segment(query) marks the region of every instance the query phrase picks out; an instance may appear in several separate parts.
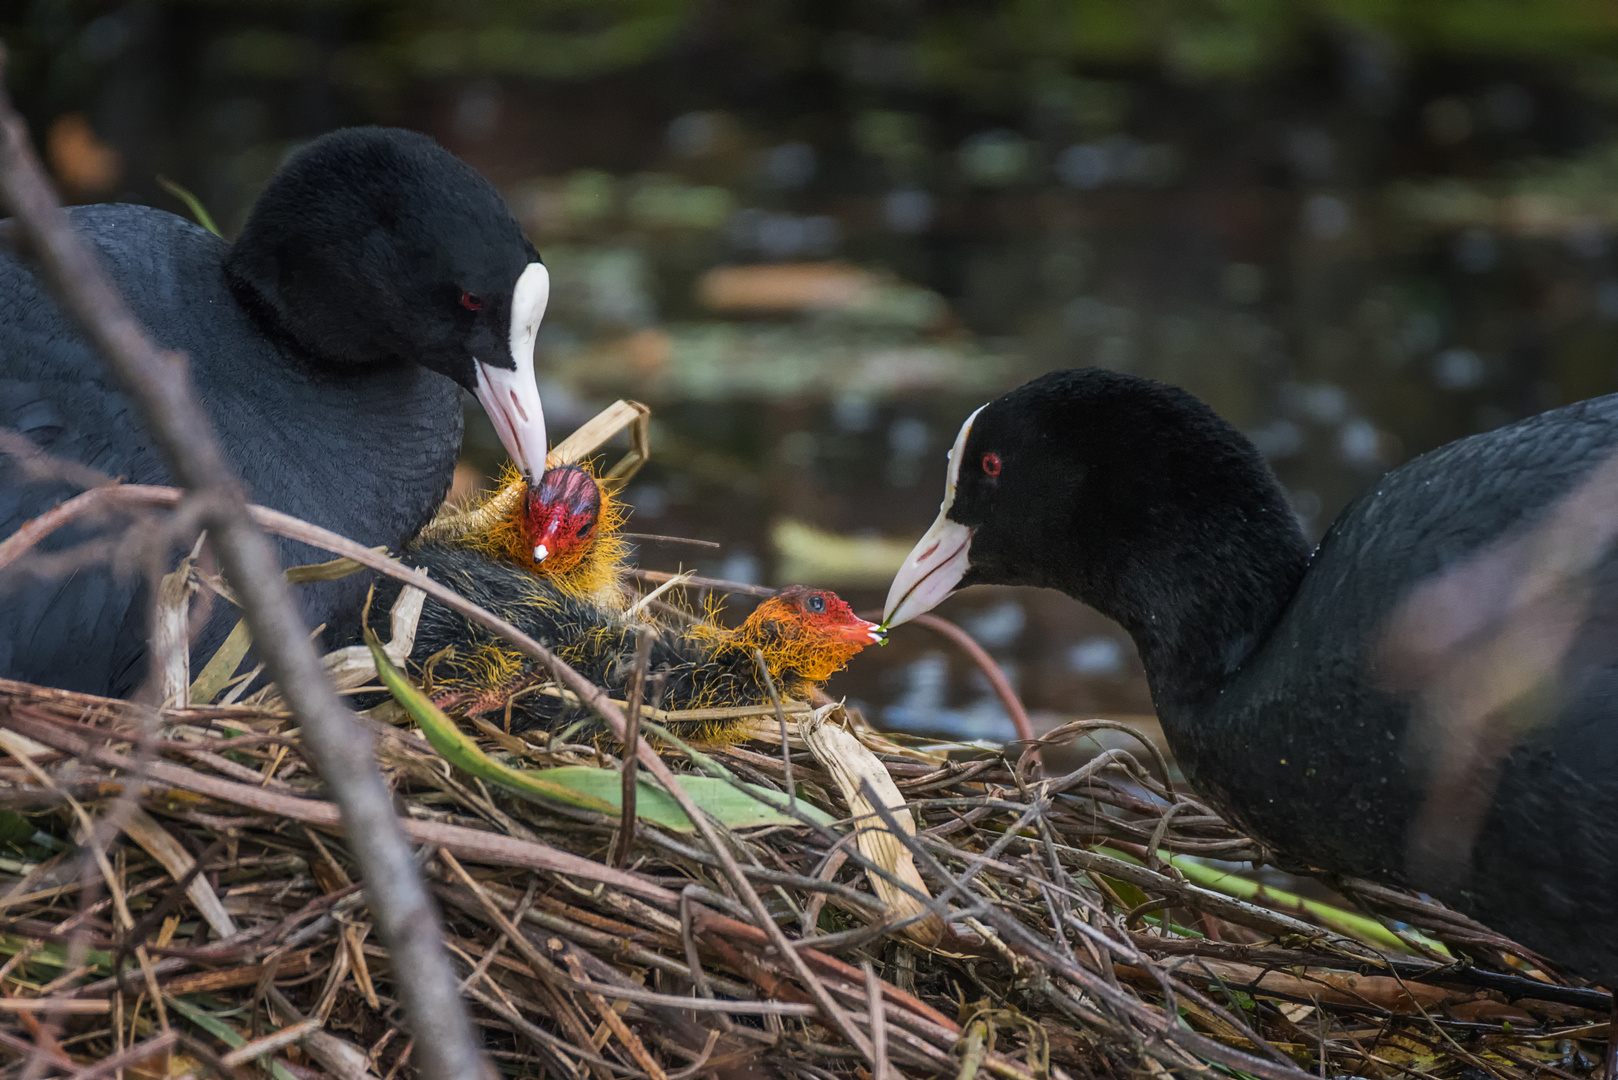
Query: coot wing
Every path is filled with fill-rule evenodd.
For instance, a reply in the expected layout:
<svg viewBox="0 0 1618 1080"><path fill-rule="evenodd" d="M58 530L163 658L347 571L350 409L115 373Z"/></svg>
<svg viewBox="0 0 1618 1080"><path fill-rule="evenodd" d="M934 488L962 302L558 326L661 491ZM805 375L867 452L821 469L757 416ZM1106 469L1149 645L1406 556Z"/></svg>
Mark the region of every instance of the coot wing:
<svg viewBox="0 0 1618 1080"><path fill-rule="evenodd" d="M26 561L0 579L0 673L97 693L132 685L142 654L144 612L134 609L134 545L126 540L114 551L106 546L123 534L118 520L75 524L48 537L34 550L43 558ZM0 318L0 356L34 350L47 340L57 367L34 378L12 377L9 369L0 373L0 426L16 430L48 453L138 483L167 483L167 474L126 399L102 377L100 363L74 337L19 337L29 326ZM0 536L9 536L26 522L80 492L76 485L29 477L16 459L0 456ZM0 289L9 301L14 294L4 279L9 268L0 262ZM111 555L126 572L116 574L108 563Z"/></svg>
<svg viewBox="0 0 1618 1080"><path fill-rule="evenodd" d="M132 537L111 550L106 545L123 534L121 521L87 521L56 532L34 550L47 557L33 566L55 571L43 577L25 564L0 577L0 674L95 693L123 693L143 676L147 612L136 600L138 564ZM25 261L8 246L0 244L0 426L17 431L47 453L133 483L169 484L169 475L140 418L112 376ZM157 305L171 294L167 274L150 272L172 226L200 233L169 215L138 207L95 207L72 211L76 224L104 249L117 253L110 267L118 278L140 277L151 286ZM83 490L75 485L33 475L12 458L0 454L0 536L10 536L19 526Z"/></svg>
<svg viewBox="0 0 1618 1080"><path fill-rule="evenodd" d="M1246 735L1240 746L1276 746L1274 755L1253 755L1245 769L1220 768L1229 796L1260 835L1328 870L1404 879L1468 910L1489 925L1555 955L1589 955L1591 972L1618 973L1618 946L1587 941L1589 924L1618 918L1618 484L1618 397L1584 402L1443 447L1390 473L1339 516L1277 628L1223 695L1223 722Z"/></svg>

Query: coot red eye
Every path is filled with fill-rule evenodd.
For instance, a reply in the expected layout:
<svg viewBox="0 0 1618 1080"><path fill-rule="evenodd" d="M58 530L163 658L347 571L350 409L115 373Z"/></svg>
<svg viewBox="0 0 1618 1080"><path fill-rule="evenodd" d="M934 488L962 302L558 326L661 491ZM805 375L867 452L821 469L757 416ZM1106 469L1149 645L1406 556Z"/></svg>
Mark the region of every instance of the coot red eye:
<svg viewBox="0 0 1618 1080"><path fill-rule="evenodd" d="M826 608L826 602L824 596L820 594L811 594L807 599L806 605L811 613L819 614L824 612Z"/></svg>
<svg viewBox="0 0 1618 1080"><path fill-rule="evenodd" d="M480 296L471 293L467 291L463 291L460 298L460 304L469 311L478 311L483 307L484 301Z"/></svg>
<svg viewBox="0 0 1618 1080"><path fill-rule="evenodd" d="M1000 458L996 453L991 452L984 454L982 460L982 468L985 474L991 477L996 477L1001 473L1002 463Z"/></svg>

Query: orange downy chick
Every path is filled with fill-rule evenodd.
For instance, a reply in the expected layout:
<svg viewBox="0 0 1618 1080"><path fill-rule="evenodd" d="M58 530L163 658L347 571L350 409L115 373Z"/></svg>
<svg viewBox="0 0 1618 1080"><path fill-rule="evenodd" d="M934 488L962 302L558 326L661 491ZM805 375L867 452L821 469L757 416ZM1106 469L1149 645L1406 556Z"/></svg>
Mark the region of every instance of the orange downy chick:
<svg viewBox="0 0 1618 1080"><path fill-rule="evenodd" d="M530 485L522 474L508 465L497 490L461 513L435 523L422 533L422 540L444 542L520 568L545 579L567 594L617 609L623 607L623 566L629 546L618 533L626 516L621 505L586 466L574 464L550 468L536 485Z"/></svg>
<svg viewBox="0 0 1618 1080"><path fill-rule="evenodd" d="M851 607L833 592L793 585L764 600L734 631L704 620L685 631L688 638L711 643L716 655L739 650L749 659L757 648L783 697L806 698L821 683L843 668L863 647L883 641L879 627L855 615Z"/></svg>

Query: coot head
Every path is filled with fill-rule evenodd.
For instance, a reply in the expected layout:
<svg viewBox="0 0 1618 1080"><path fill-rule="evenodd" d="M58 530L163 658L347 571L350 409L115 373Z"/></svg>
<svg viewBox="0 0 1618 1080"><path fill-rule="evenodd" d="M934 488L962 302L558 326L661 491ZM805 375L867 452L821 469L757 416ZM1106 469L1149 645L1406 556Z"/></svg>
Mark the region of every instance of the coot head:
<svg viewBox="0 0 1618 1080"><path fill-rule="evenodd" d="M960 587L981 583L1044 586L1069 592L1118 619L1140 639L1154 634L1150 627L1183 608L1185 574L1204 571L1230 577L1295 573L1307 549L1280 488L1253 445L1203 403L1178 388L1097 368L1044 375L982 407L965 421L950 452L945 496L937 519L907 558L888 595L885 624L898 625L931 608ZM1205 566L1189 566L1187 552Z"/></svg>
<svg viewBox="0 0 1618 1080"><path fill-rule="evenodd" d="M596 478L585 468L578 465L563 465L548 470L539 482L531 485L524 498L522 514L526 549L531 547L534 564L543 564L546 571L553 574L565 573L580 565L595 537L602 509L601 493Z"/></svg>
<svg viewBox="0 0 1618 1080"><path fill-rule="evenodd" d="M225 270L235 292L270 328L322 364L338 367L412 362L445 375L476 394L517 466L532 477L543 467L547 436L533 366L534 339L549 297L549 274L492 184L426 136L394 128L343 129L313 141L293 155L270 181L226 259Z"/></svg>
<svg viewBox="0 0 1618 1080"><path fill-rule="evenodd" d="M831 591L803 586L788 586L761 604L755 615L774 618L783 623L825 638L862 647L883 642L883 633L877 625L858 617L848 603Z"/></svg>

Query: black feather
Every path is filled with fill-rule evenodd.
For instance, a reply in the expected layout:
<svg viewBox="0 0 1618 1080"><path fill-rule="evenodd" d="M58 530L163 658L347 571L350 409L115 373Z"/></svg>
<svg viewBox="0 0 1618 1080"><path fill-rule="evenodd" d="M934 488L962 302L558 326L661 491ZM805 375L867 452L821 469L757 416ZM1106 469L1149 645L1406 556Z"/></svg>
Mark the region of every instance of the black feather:
<svg viewBox="0 0 1618 1080"><path fill-rule="evenodd" d="M459 546L435 541L418 543L405 554L406 562L507 621L555 653L614 698L624 701L633 673L637 635L652 634L646 696L648 705L668 710L763 704L771 698L751 649L728 646L722 637L684 632L638 619L559 590L545 577ZM420 617L409 662L437 688L470 696L486 692L504 713L506 697L549 681L549 672L492 632L429 598ZM513 731L541 728L553 731L583 720L591 731L602 730L593 715L553 695L523 692L509 704ZM387 632L387 614L400 588L392 584L380 590L372 609L372 628L384 636ZM692 725L674 723L674 731L716 733L717 726L705 721Z"/></svg>

